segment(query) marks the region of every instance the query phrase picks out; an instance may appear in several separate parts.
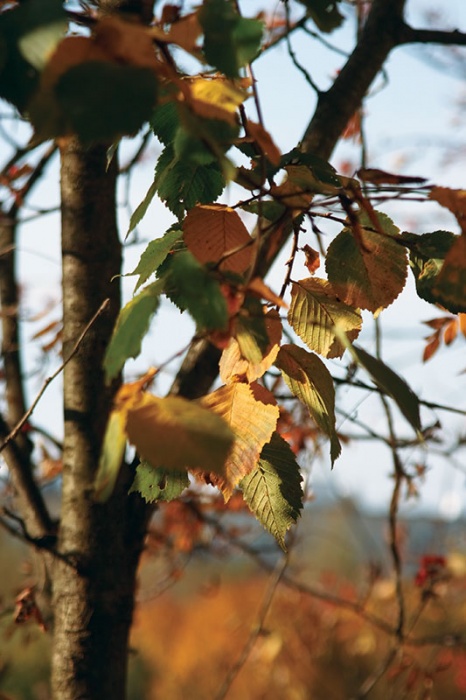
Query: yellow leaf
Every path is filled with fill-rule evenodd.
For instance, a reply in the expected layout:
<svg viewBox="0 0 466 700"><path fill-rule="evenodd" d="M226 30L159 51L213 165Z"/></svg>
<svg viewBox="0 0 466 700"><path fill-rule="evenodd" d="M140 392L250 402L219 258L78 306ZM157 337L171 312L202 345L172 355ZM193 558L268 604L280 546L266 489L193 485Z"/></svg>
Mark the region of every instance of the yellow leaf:
<svg viewBox="0 0 466 700"><path fill-rule="evenodd" d="M197 205L189 211L183 224L184 241L188 249L202 264L209 263L217 263L221 260L219 269L243 274L251 265L253 256L252 247L253 240L236 211L226 205Z"/></svg>
<svg viewBox="0 0 466 700"><path fill-rule="evenodd" d="M318 278L307 278L293 284L291 294L292 298L288 316L289 323L302 340L307 344L310 349L326 357L341 357L345 349L338 340L335 333L335 324L338 322L351 341L357 337L360 331L362 323L361 313L357 310L341 301L328 281Z"/></svg>
<svg viewBox="0 0 466 700"><path fill-rule="evenodd" d="M233 337L227 347L222 354L220 361L220 377L226 384L245 378L248 382L252 382L261 377L274 363L278 353L282 330L282 324L278 314L275 310L271 310L266 315L265 325L270 342L260 362L256 363L249 361L243 357L237 340Z"/></svg>
<svg viewBox="0 0 466 700"><path fill-rule="evenodd" d="M112 493L123 459L126 443L126 435L125 430L126 414L126 410L112 410L106 429L97 473L94 484L94 496L95 500L102 503L108 500Z"/></svg>
<svg viewBox="0 0 466 700"><path fill-rule="evenodd" d="M226 501L231 497L233 490L243 477L252 471L258 462L263 446L269 442L276 427L279 415L279 411L272 394L258 385L249 385L241 383L235 383L220 388L200 400L201 405L218 414L227 422L235 435L233 447L227 459L223 475L209 474L209 480L220 488Z"/></svg>
<svg viewBox="0 0 466 700"><path fill-rule="evenodd" d="M104 437L97 474L94 482L95 498L98 502L105 502L111 496L123 459L127 439L126 432L126 423L129 409L143 400L143 391L153 379L156 373L155 368L150 368L146 374L135 382L124 384L120 387L115 397L114 406L108 421Z"/></svg>
<svg viewBox="0 0 466 700"><path fill-rule="evenodd" d="M182 88L185 98L190 106L197 114L206 118L223 120L231 123L236 124L237 120L237 112L238 108L245 100L249 96L248 92L229 81L223 78L216 77L208 79L198 77L188 82L184 81Z"/></svg>
<svg viewBox="0 0 466 700"><path fill-rule="evenodd" d="M214 412L194 402L177 397L158 398L149 394L144 394L141 399L130 407L127 414L126 430L129 440L136 448L139 455L153 466L179 470L186 468L193 468L222 473L226 459L234 440L234 434L223 419Z"/></svg>

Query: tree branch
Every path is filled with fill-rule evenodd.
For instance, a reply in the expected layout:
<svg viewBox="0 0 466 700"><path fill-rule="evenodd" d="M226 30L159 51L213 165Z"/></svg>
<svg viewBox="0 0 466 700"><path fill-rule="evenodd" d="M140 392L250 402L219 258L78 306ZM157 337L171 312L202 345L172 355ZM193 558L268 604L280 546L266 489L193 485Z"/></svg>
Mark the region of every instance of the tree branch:
<svg viewBox="0 0 466 700"><path fill-rule="evenodd" d="M416 29L404 23L401 27L398 42L399 45L411 43L432 44L449 45L466 46L466 33L456 30L448 31L444 30Z"/></svg>

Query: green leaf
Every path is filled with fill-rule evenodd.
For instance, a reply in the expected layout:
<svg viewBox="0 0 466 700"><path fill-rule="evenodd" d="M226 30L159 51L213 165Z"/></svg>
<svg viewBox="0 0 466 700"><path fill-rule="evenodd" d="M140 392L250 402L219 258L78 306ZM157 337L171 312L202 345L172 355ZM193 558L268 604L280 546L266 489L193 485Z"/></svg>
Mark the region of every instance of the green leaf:
<svg viewBox="0 0 466 700"><path fill-rule="evenodd" d="M161 199L180 220L186 211L199 203L203 204L215 201L224 189L225 183L222 173L217 163L211 163L207 165L202 165L179 159L174 152L173 146L169 145L163 150L156 167L156 188Z"/></svg>
<svg viewBox="0 0 466 700"><path fill-rule="evenodd" d="M86 61L67 70L59 79L52 91L39 91L29 105L30 117L36 131L37 139L43 139L75 133L84 144L113 141L122 136L135 134L151 116L157 97L157 80L152 70L135 66L114 64L103 61Z"/></svg>
<svg viewBox="0 0 466 700"><path fill-rule="evenodd" d="M282 156L279 168L283 168L290 165L294 165L298 166L303 165L307 167L311 172L315 181L320 182L320 189L328 189L330 193L334 193L336 189L341 191L342 183L335 168L327 161L313 154L302 152L299 148L295 148Z"/></svg>
<svg viewBox="0 0 466 700"><path fill-rule="evenodd" d="M376 213L381 230L375 230L366 213L358 214L359 226L356 232L346 228L334 239L328 249L326 261L326 269L328 278L339 297L347 304L356 308L368 309L376 315L394 301L403 289L406 281L408 264L406 253L402 245L398 230L389 217L381 213Z"/></svg>
<svg viewBox="0 0 466 700"><path fill-rule="evenodd" d="M291 302L288 314L288 320L292 328L310 349L326 357L338 357L343 354L344 349L336 338L335 327L336 323L343 327L351 341L356 338L361 328L362 320L360 311L346 304L339 299L332 287L326 280L315 278L308 278L292 284Z"/></svg>
<svg viewBox="0 0 466 700"><path fill-rule="evenodd" d="M162 468L154 468L147 462L142 462L137 466L135 477L129 493L136 492L140 494L146 502L151 503L158 501L164 501L168 502L179 498L183 492L189 485L189 478L186 471L180 471L166 470Z"/></svg>
<svg viewBox="0 0 466 700"><path fill-rule="evenodd" d="M228 321L228 312L226 299L221 291L220 284L207 267L199 263L189 251L183 251L174 255L166 275L165 292L173 302L183 310L186 309L194 319L199 328L209 330L220 330L226 328Z"/></svg>
<svg viewBox="0 0 466 700"><path fill-rule="evenodd" d="M235 439L235 435L224 419L212 411L194 402L178 397L159 398L146 393L141 400L130 406L127 412L126 432L129 440L136 448L141 458L154 466L177 471L187 468L199 469L223 474L225 463Z"/></svg>
<svg viewBox="0 0 466 700"><path fill-rule="evenodd" d="M39 67L43 65L44 51L52 50L58 39L57 26L66 27L66 17L61 0L43 0L39 2L23 2L0 14L0 96L13 104L22 112L26 110L29 101L39 83Z"/></svg>
<svg viewBox="0 0 466 700"><path fill-rule="evenodd" d="M128 275L140 275L134 291L136 292L141 285L144 284L151 275L156 272L159 267L164 261L176 242L181 239L183 232L177 228L171 228L161 237L150 242L145 250L142 254L138 264L132 273Z"/></svg>
<svg viewBox="0 0 466 700"><path fill-rule="evenodd" d="M174 141L175 135L179 125L179 116L177 106L175 102L171 101L157 106L152 115L150 122L152 128L155 136L166 146L170 144Z"/></svg>
<svg viewBox="0 0 466 700"><path fill-rule="evenodd" d="M296 523L302 509L303 494L301 484L302 478L299 466L291 449L286 441L279 434L274 433L271 440L263 449L257 467L239 483L245 500L252 512L261 523L275 538L282 549L286 551L285 538L286 533L291 526Z"/></svg>
<svg viewBox="0 0 466 700"><path fill-rule="evenodd" d="M339 0L297 0L307 8L307 13L312 19L316 25L321 31L329 33L340 26L344 20L344 16L339 11L338 6Z"/></svg>
<svg viewBox="0 0 466 700"><path fill-rule="evenodd" d="M131 216L129 227L127 232L126 237L133 231L143 218L145 215L151 203L157 192L157 182L154 180L145 196L143 200L137 207Z"/></svg>
<svg viewBox="0 0 466 700"><path fill-rule="evenodd" d="M230 0L205 0L199 14L199 20L204 32L204 54L208 63L222 72L228 77L238 77L240 68L246 65L256 57L259 51L264 27L263 23L259 20L244 18L237 13L234 2Z"/></svg>
<svg viewBox="0 0 466 700"><path fill-rule="evenodd" d="M135 357L140 354L142 340L148 329L150 320L158 308L160 300L160 295L163 289L163 280L158 280L145 288L124 306L120 313L104 358L104 366L107 382L118 375L127 359L131 357Z"/></svg>
<svg viewBox="0 0 466 700"><path fill-rule="evenodd" d="M421 427L419 408L419 399L409 386L404 379L403 379L382 361L374 357L362 348L352 345L339 333L340 340L347 348L356 362L368 372L374 382L382 392L391 397L397 404L401 412L418 434L420 433Z"/></svg>
<svg viewBox="0 0 466 700"><path fill-rule="evenodd" d="M318 357L295 345L282 345L275 364L280 369L285 382L294 396L304 403L318 426L330 439L332 465L340 454L341 448L335 426L335 393L332 377L324 364Z"/></svg>
<svg viewBox="0 0 466 700"><path fill-rule="evenodd" d="M111 495L123 460L126 444L126 436L125 429L126 415L123 411L113 410L110 415L105 434L97 473L95 478L94 487L94 497L96 501L101 503L106 502Z"/></svg>
<svg viewBox="0 0 466 700"><path fill-rule="evenodd" d="M464 237L456 235L448 231L439 230L434 232L420 235L404 232L401 237L410 251L410 266L415 279L418 296L431 304L440 304L453 313L466 312L466 270L465 255L463 251Z"/></svg>

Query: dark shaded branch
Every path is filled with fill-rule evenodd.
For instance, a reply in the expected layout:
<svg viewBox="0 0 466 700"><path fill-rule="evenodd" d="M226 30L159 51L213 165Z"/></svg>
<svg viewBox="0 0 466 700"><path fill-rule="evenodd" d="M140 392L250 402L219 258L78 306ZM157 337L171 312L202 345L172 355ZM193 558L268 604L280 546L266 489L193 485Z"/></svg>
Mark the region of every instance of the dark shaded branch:
<svg viewBox="0 0 466 700"><path fill-rule="evenodd" d="M28 532L31 537L44 537L53 530L53 524L41 493L35 480L29 463L25 463L24 456L15 442L11 442L5 446L3 455L8 466L12 482L16 495L16 502L19 511L22 515ZM8 435L8 426L0 414L0 440Z"/></svg>
<svg viewBox="0 0 466 700"><path fill-rule="evenodd" d="M398 41L399 45L411 43L432 44L466 46L466 33L458 30L454 30L448 31L444 30L416 29L404 23L401 27Z"/></svg>

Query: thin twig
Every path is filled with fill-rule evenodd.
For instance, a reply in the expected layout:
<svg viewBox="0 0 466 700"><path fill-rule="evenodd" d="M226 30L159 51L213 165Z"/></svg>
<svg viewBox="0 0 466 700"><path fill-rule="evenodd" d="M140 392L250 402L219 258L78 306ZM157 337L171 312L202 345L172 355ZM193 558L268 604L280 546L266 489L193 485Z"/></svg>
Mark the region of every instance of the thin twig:
<svg viewBox="0 0 466 700"><path fill-rule="evenodd" d="M100 315L108 308L110 301L107 299L104 301L80 334L69 355L62 363L53 374L46 378L40 390L29 408L20 420L6 437L0 447L1 453L9 443L16 437L30 417L50 383L60 374L77 352L83 340L92 326Z"/></svg>
<svg viewBox="0 0 466 700"><path fill-rule="evenodd" d="M385 411L390 439L390 447L392 455L394 471L394 483L389 511L389 533L390 539L389 543L395 576L396 597L398 608L398 617L396 629L396 636L399 642L403 642L405 635L405 602L402 583L402 564L401 553L398 538L398 513L402 486L406 476L397 448L397 439L391 409L386 396L380 393L381 403ZM375 323L376 335L376 357L381 360L381 335L380 324L377 319Z"/></svg>
<svg viewBox="0 0 466 700"><path fill-rule="evenodd" d="M236 662L231 668L226 677L219 691L215 696L215 700L224 700L228 693L234 681L246 663L258 638L264 633L264 624L278 586L283 577L289 562L289 557L287 553L279 561L276 566L269 581L267 588L260 607L256 625L252 630Z"/></svg>

